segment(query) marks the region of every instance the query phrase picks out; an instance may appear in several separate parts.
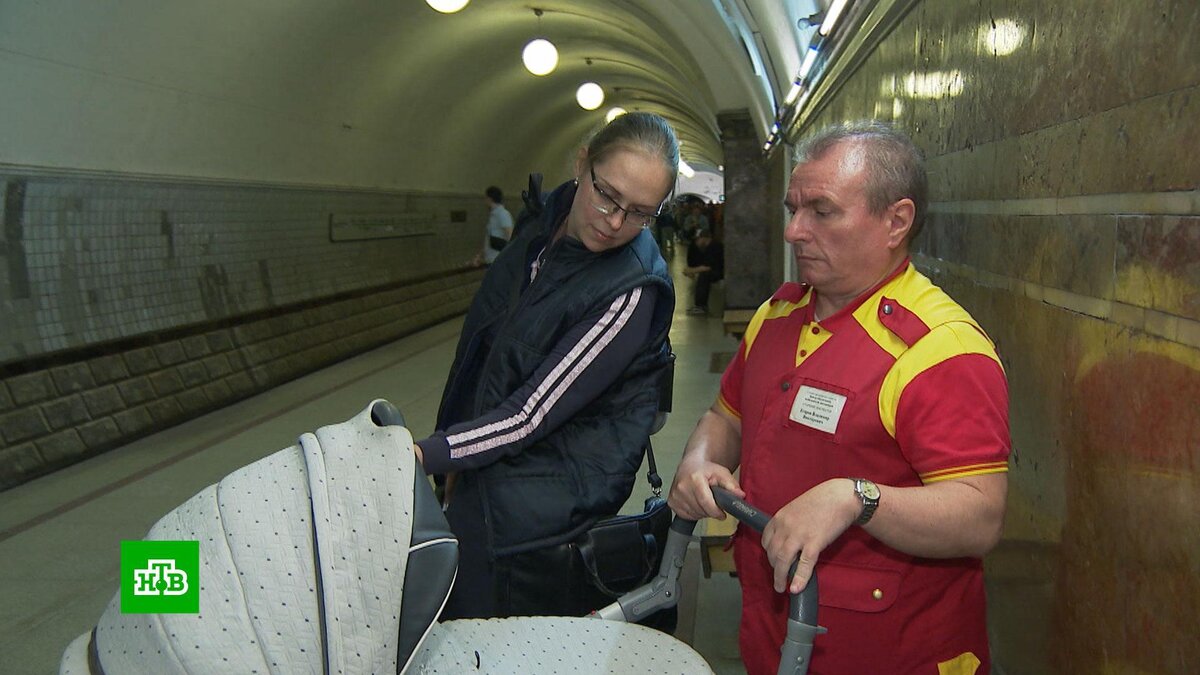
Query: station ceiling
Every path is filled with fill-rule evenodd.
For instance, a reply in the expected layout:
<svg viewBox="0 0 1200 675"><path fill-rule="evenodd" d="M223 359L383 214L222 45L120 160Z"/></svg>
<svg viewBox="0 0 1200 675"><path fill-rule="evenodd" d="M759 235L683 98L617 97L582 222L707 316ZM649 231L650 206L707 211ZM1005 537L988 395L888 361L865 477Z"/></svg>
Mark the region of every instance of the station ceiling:
<svg viewBox="0 0 1200 675"><path fill-rule="evenodd" d="M268 180L422 189L473 189L489 175L520 176L537 169L553 177L567 171L575 151L612 106L661 113L673 123L683 144L683 158L699 171L723 164L717 114L745 109L764 138L815 30L803 20L829 3L815 0L472 0L456 14L440 14L421 0L210 0L192 3L127 0L53 0L37 3L0 0L0 57L34 90L44 74L47 89L68 109L37 113L44 104L29 102L13 112L31 117L11 146L20 162L77 168L240 178L253 174ZM524 69L521 59L523 46L536 36L552 40L560 51L555 72L538 78ZM601 84L607 99L597 111L583 111L575 101L575 90L585 80ZM38 125L72 125L74 136L56 135ZM257 156L228 159L258 144ZM120 97L143 99L137 107ZM263 170L268 164L295 169Z"/></svg>

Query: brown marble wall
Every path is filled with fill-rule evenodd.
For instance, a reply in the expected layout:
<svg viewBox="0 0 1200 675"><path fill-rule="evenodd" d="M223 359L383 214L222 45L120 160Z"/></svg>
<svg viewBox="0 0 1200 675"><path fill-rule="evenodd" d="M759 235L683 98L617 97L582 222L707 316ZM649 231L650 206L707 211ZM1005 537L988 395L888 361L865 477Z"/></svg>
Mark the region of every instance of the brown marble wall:
<svg viewBox="0 0 1200 675"><path fill-rule="evenodd" d="M724 113L718 116L725 162L725 186L724 239L726 268L738 272L728 276L725 282L725 306L729 309L754 308L771 295L781 280L771 264L772 252L779 250L779 232L763 225L782 221L782 197L775 188L777 172L771 170L772 163L764 158L756 131L746 111ZM782 162L782 156L776 158L774 164Z"/></svg>
<svg viewBox="0 0 1200 675"><path fill-rule="evenodd" d="M928 156L934 208L916 255L917 263L974 313L998 344L1010 381L1014 443L1005 541L987 560L992 641L997 673L1191 673L1200 671L1200 356L1200 52L1200 4L1192 0L1060 0L1056 2L925 0L912 9L807 127L866 116L893 120L910 131Z"/></svg>

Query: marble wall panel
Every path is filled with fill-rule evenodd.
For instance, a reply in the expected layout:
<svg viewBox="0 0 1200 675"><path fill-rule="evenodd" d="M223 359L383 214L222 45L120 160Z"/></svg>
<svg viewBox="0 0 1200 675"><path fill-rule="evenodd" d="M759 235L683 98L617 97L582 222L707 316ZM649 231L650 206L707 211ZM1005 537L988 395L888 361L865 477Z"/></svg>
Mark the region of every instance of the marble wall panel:
<svg viewBox="0 0 1200 675"><path fill-rule="evenodd" d="M1116 217L1103 215L1033 216L1006 214L975 214L938 212L932 215L915 247L924 255L954 262L959 265L1018 282L1027 282L1089 297L1110 300L1114 298L1113 266L1116 255Z"/></svg>
<svg viewBox="0 0 1200 675"><path fill-rule="evenodd" d="M976 316L996 342L1009 378L1013 445L1005 541L988 559L993 655L1000 671L1014 673L1191 673L1200 659L1194 628L1200 620L1200 444L1200 263L1200 215L1186 206L1200 184L1200 56L1200 4L1190 0L1067 0L1047 3L1033 0L926 0L916 5L816 118L816 125L861 117L892 119L909 131L927 154L934 210L916 246L918 264ZM981 28L1006 20L1026 31L1018 48L1003 56L981 41ZM914 93L911 76L959 71L921 97Z"/></svg>
<svg viewBox="0 0 1200 675"><path fill-rule="evenodd" d="M1079 170L1082 140L1085 133L1079 121L1070 121L1030 132L1016 137L995 142L1001 149L997 151L1008 156L1011 162L997 168L993 178L1000 189L995 192L1006 197L1031 198L1058 197L1081 194L1083 179ZM1015 154L1004 146L1015 145Z"/></svg>
<svg viewBox="0 0 1200 675"><path fill-rule="evenodd" d="M1200 395L1200 354L1196 349L1129 330L1120 325L977 284L961 276L938 273L934 265L933 278L974 314L996 343L1008 376L1013 433L1009 501L1004 540L987 562L994 656L1005 672L1038 673L1112 672L1187 673L1200 656L1200 646L1189 634L1200 619L1200 587L1193 582L1200 572L1200 487L1196 471L1200 463L1200 421L1193 408ZM1106 636L1104 650L1095 649L1097 635Z"/></svg>
<svg viewBox="0 0 1200 675"><path fill-rule="evenodd" d="M1114 298L1121 302L1195 320L1200 320L1200 216L1122 216L1117 218L1115 266L1116 270Z"/></svg>
<svg viewBox="0 0 1200 675"><path fill-rule="evenodd" d="M725 305L729 308L755 308L778 286L770 260L772 250L776 248L780 233L773 228L764 227L764 223L778 223L783 221L782 201L770 199L770 195L779 193L771 187L772 165L763 158L759 141L748 114L740 111L719 115L726 166L725 182L726 206L724 214L724 241L727 268L740 270L737 275L731 275L725 282Z"/></svg>
<svg viewBox="0 0 1200 675"><path fill-rule="evenodd" d="M1200 419L1193 404L1200 399L1200 355L1197 350L1128 330L1111 322L1080 320L1065 337L1070 349L1066 363L1072 374L1072 388L1064 400L1069 413L1059 419L1061 437L1070 467L1063 486L1067 506L1055 583L1049 662L1061 672L1127 672L1186 673L1200 662L1200 645L1193 631L1200 622L1200 586L1194 582L1200 570L1200 484L1196 472L1200 462ZM1103 650L1096 649L1096 636L1105 636Z"/></svg>
<svg viewBox="0 0 1200 675"><path fill-rule="evenodd" d="M1096 194L1197 189L1200 185L1200 163L1196 159L1196 149L1200 139L1200 86L1156 96L1098 114L1085 120L1080 146L1079 169L1083 194ZM1193 68L1200 70L1200 62Z"/></svg>
<svg viewBox="0 0 1200 675"><path fill-rule="evenodd" d="M1029 280L1043 286L1064 290L1094 298L1111 299L1113 295L1112 262L1115 255L1115 218L1110 216L1074 215L1058 217L1015 217L1022 223L1025 234L1032 239L1032 254L1029 260Z"/></svg>

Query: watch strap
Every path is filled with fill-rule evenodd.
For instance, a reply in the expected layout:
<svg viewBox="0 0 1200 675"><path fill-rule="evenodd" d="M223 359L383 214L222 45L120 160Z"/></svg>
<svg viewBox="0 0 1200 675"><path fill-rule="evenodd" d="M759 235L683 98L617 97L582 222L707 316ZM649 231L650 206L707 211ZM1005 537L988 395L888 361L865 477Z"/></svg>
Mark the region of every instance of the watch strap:
<svg viewBox="0 0 1200 675"><path fill-rule="evenodd" d="M855 524L859 526L864 526L871 520L878 506L879 502L878 497L869 497L864 490L864 484L870 482L860 478L853 478L855 492L863 506L860 516L855 520Z"/></svg>

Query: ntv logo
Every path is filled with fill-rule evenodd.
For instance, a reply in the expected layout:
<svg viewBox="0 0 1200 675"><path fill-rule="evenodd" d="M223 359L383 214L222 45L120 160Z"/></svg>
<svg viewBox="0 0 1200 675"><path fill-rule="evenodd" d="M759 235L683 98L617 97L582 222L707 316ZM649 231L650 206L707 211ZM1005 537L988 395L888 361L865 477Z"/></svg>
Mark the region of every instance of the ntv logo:
<svg viewBox="0 0 1200 675"><path fill-rule="evenodd" d="M161 595L174 596L186 594L188 588L187 573L175 567L175 559L166 560L149 560L147 569L134 569L134 585L133 594L138 595Z"/></svg>
<svg viewBox="0 0 1200 675"><path fill-rule="evenodd" d="M121 541L121 612L126 613L199 613L199 543L195 541Z"/></svg>

